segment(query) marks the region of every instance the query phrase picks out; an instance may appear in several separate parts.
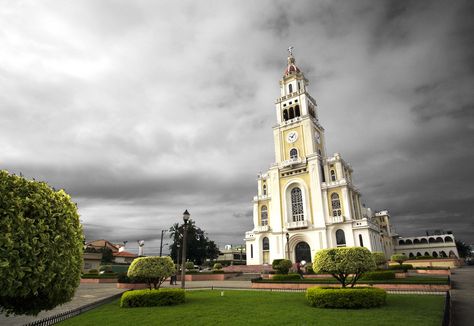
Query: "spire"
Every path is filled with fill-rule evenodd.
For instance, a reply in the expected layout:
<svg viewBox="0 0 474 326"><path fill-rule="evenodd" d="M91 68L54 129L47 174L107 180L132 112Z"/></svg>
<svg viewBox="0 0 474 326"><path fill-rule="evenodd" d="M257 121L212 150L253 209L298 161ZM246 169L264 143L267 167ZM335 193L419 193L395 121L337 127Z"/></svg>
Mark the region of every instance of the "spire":
<svg viewBox="0 0 474 326"><path fill-rule="evenodd" d="M288 64L286 69L284 73L285 76L295 73L299 73L300 71L300 69L296 66L295 61L295 59L293 55L293 51L294 47L292 46L291 45L288 49L289 54L288 59Z"/></svg>

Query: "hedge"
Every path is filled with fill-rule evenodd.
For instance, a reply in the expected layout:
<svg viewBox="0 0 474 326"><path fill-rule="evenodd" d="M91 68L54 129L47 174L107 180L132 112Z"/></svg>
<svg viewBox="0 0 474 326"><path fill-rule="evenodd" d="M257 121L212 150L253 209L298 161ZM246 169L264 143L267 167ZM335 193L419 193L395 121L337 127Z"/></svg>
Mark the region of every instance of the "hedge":
<svg viewBox="0 0 474 326"><path fill-rule="evenodd" d="M371 280L386 280L395 279L395 272L393 271L372 271L374 272L370 272L364 273L360 280L360 281Z"/></svg>
<svg viewBox="0 0 474 326"><path fill-rule="evenodd" d="M141 307L166 306L171 305L175 305L180 304L185 302L185 291L182 289L167 289L153 290L145 289L143 290L138 290L128 291L123 294L120 301L120 307L124 308Z"/></svg>
<svg viewBox="0 0 474 326"><path fill-rule="evenodd" d="M392 270L403 270L405 273L408 269L409 270L413 269L413 265L409 264L401 264L403 265L398 264L396 265L389 265L389 269Z"/></svg>
<svg viewBox="0 0 474 326"><path fill-rule="evenodd" d="M272 280L279 281L291 281L300 280L303 278L298 274L275 274L272 278Z"/></svg>
<svg viewBox="0 0 474 326"><path fill-rule="evenodd" d="M377 288L362 287L358 288L333 288L313 287L306 290L306 298L311 306L321 308L337 308L354 309L378 307L386 304L386 298L387 294L385 290Z"/></svg>

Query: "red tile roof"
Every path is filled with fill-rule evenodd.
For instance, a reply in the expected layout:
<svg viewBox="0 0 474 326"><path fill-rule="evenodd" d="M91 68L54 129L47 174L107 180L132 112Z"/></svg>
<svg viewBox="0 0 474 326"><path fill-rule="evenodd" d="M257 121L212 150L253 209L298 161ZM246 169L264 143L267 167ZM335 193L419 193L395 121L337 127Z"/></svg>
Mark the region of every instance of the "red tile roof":
<svg viewBox="0 0 474 326"><path fill-rule="evenodd" d="M120 257L138 257L138 255L128 252L124 251L120 252L115 252L114 251L113 256Z"/></svg>

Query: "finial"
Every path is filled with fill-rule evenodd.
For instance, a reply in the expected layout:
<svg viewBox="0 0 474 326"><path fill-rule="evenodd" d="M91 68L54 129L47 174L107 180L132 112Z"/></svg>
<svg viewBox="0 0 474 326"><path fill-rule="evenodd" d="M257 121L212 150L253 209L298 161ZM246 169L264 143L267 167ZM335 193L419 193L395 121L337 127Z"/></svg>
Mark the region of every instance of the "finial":
<svg viewBox="0 0 474 326"><path fill-rule="evenodd" d="M293 51L294 47L293 46L289 46L288 51L291 57L293 55Z"/></svg>

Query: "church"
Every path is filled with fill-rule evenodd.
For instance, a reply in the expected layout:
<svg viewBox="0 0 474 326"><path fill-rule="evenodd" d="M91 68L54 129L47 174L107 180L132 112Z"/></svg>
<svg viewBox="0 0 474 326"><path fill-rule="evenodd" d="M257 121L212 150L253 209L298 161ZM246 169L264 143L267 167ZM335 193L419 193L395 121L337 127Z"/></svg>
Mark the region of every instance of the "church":
<svg viewBox="0 0 474 326"><path fill-rule="evenodd" d="M326 151L325 140L325 131L318 117L318 104L308 91L309 82L297 65L290 46L287 65L280 83L280 95L275 101L276 124L273 128L275 160L267 172L258 175L257 182L258 191L253 201L253 229L245 234L247 265L271 264L274 259L286 258L294 262L305 261L310 263L318 249L357 246L365 247L372 251L384 252L387 258L398 250L399 238L392 228L388 211L383 211L375 213L361 204L361 193L353 182L353 170L340 154L329 155ZM450 249L454 244L454 239L450 233L441 238L453 240L449 243Z"/></svg>

